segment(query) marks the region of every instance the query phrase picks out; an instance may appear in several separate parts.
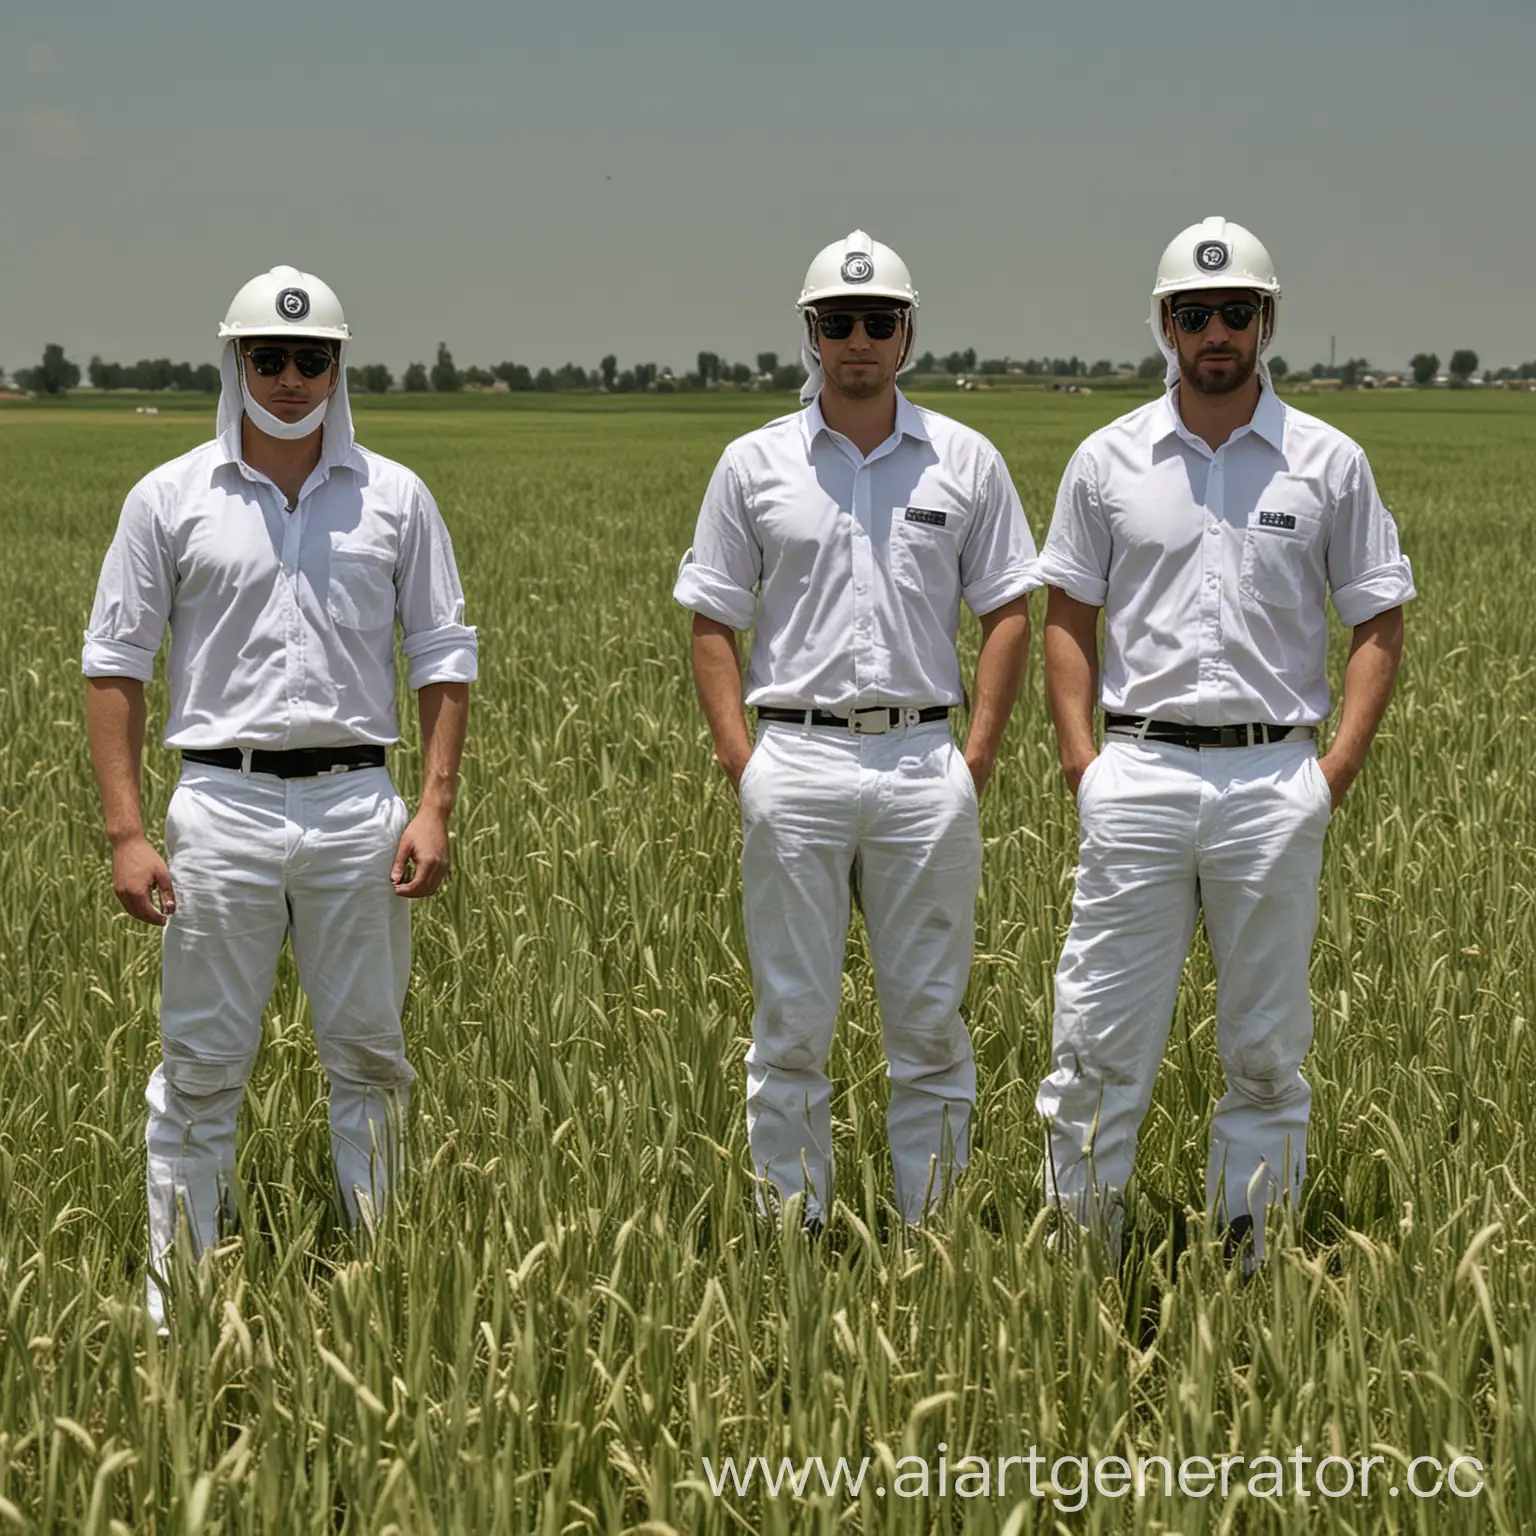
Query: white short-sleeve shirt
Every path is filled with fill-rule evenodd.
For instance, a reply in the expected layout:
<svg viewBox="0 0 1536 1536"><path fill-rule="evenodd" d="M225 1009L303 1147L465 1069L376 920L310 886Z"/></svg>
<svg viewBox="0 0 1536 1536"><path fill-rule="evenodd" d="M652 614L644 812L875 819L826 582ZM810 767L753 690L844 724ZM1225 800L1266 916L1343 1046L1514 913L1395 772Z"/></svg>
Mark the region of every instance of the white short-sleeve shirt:
<svg viewBox="0 0 1536 1536"><path fill-rule="evenodd" d="M1252 419L1214 453L1180 420L1176 389L1089 436L1068 464L1038 567L1042 582L1106 611L1101 700L1104 710L1205 727L1261 721L1282 725L1319 724L1329 713L1326 602L1330 593L1340 622L1352 627L1415 597L1411 568L1362 449L1337 428L1288 406L1266 388Z"/></svg>
<svg viewBox="0 0 1536 1536"><path fill-rule="evenodd" d="M291 512L274 482L247 466L224 440L214 440L152 471L129 493L101 572L81 662L86 676L149 679L167 626L172 630L167 675L171 702L164 743L170 748L259 747L278 750L398 740L394 631L398 621L411 686L476 679L476 631L464 624L464 598L447 530L426 485L408 468L355 445L336 462L321 461Z"/></svg>
<svg viewBox="0 0 1536 1536"><path fill-rule="evenodd" d="M744 699L748 705L847 712L868 707L958 705L964 699L956 642L961 602L982 615L1036 587L1034 541L1002 457L986 438L952 419L914 405L898 392L895 433L865 458L848 438L827 427L818 400L731 443L717 465L700 510L693 546L684 555L673 594L681 605L740 631L755 628Z"/></svg>

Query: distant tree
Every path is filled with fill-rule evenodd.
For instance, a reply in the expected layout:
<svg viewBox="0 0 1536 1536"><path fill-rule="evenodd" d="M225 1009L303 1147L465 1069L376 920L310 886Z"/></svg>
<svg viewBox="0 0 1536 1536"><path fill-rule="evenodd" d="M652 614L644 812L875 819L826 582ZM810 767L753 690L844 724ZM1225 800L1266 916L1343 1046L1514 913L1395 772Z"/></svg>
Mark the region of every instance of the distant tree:
<svg viewBox="0 0 1536 1536"><path fill-rule="evenodd" d="M779 367L778 353L770 351L756 354L756 368L759 375L773 375Z"/></svg>
<svg viewBox="0 0 1536 1536"><path fill-rule="evenodd" d="M979 372L985 376L995 376L1004 375L1007 370L1006 359L984 359L979 364Z"/></svg>
<svg viewBox="0 0 1536 1536"><path fill-rule="evenodd" d="M1162 377L1166 368L1165 359L1160 355L1149 355L1142 360L1137 369L1137 377L1144 380L1150 380Z"/></svg>
<svg viewBox="0 0 1536 1536"><path fill-rule="evenodd" d="M1327 376L1328 371L1327 366L1320 362L1311 365L1310 374L1313 379L1320 379Z"/></svg>
<svg viewBox="0 0 1536 1536"><path fill-rule="evenodd" d="M475 365L471 365L462 371L461 378L464 385L482 389L489 387L496 381L495 375L488 370Z"/></svg>
<svg viewBox="0 0 1536 1536"><path fill-rule="evenodd" d="M1285 379L1290 371L1284 358L1279 356L1269 359L1268 365L1271 376L1277 379Z"/></svg>
<svg viewBox="0 0 1536 1536"><path fill-rule="evenodd" d="M799 390L806 380L806 373L798 363L780 365L773 373L773 387L778 390Z"/></svg>
<svg viewBox="0 0 1536 1536"><path fill-rule="evenodd" d="M403 378L402 387L405 392L429 392L431 385L425 365L419 362L413 362L408 367Z"/></svg>
<svg viewBox="0 0 1536 1536"><path fill-rule="evenodd" d="M436 361L431 371L431 385L433 390L439 392L454 392L460 389L463 381L461 373L454 364L452 356L445 343L439 342Z"/></svg>
<svg viewBox="0 0 1536 1536"><path fill-rule="evenodd" d="M1364 358L1351 358L1339 367L1337 375L1343 387L1352 388L1358 387L1369 368L1369 362Z"/></svg>
<svg viewBox="0 0 1536 1536"><path fill-rule="evenodd" d="M1089 371L1089 377L1105 377L1112 376L1114 370L1112 362L1106 359L1094 361Z"/></svg>
<svg viewBox="0 0 1536 1536"><path fill-rule="evenodd" d="M394 385L393 375L386 365L378 363L363 366L360 370L364 390L371 394L387 394Z"/></svg>
<svg viewBox="0 0 1536 1536"><path fill-rule="evenodd" d="M608 354L602 358L599 367L603 387L611 391L615 389L618 375L618 367L616 355Z"/></svg>
<svg viewBox="0 0 1536 1536"><path fill-rule="evenodd" d="M706 385L717 382L720 374L721 362L717 353L701 351L697 357L697 372L700 385Z"/></svg>
<svg viewBox="0 0 1536 1536"><path fill-rule="evenodd" d="M1536 380L1536 361L1521 364L1517 376L1523 381Z"/></svg>
<svg viewBox="0 0 1536 1536"><path fill-rule="evenodd" d="M36 368L17 371L17 383L30 392L55 396L61 395L79 383L81 376L80 367L66 358L62 346L50 342L45 347L41 362Z"/></svg>
<svg viewBox="0 0 1536 1536"><path fill-rule="evenodd" d="M965 358L963 353L959 351L953 351L944 358L943 367L945 371L955 376L965 371Z"/></svg>
<svg viewBox="0 0 1536 1536"><path fill-rule="evenodd" d="M1449 373L1453 379L1465 381L1476 373L1479 365L1478 353L1469 349L1460 349L1452 353L1449 364Z"/></svg>
<svg viewBox="0 0 1536 1536"><path fill-rule="evenodd" d="M752 379L752 369L745 362L738 362L731 367L730 373L731 381L739 386L747 384Z"/></svg>
<svg viewBox="0 0 1536 1536"><path fill-rule="evenodd" d="M496 365L491 371L495 377L505 382L511 391L531 391L534 386L530 370L524 365L507 361Z"/></svg>
<svg viewBox="0 0 1536 1536"><path fill-rule="evenodd" d="M555 380L552 371L547 367L542 367L534 377L534 389L543 392L553 391L555 387Z"/></svg>
<svg viewBox="0 0 1536 1536"><path fill-rule="evenodd" d="M1432 384L1438 372L1440 361L1437 354L1420 352L1411 357L1409 366L1415 385L1424 386Z"/></svg>
<svg viewBox="0 0 1536 1536"><path fill-rule="evenodd" d="M975 372L977 365L977 354L975 348L967 348L962 355L964 372Z"/></svg>
<svg viewBox="0 0 1536 1536"><path fill-rule="evenodd" d="M174 366L168 358L155 359L141 359L133 367L131 374L132 388L148 391L165 391L173 385Z"/></svg>
<svg viewBox="0 0 1536 1536"><path fill-rule="evenodd" d="M219 393L222 381L219 368L211 363L203 363L194 370L191 389L207 394Z"/></svg>
<svg viewBox="0 0 1536 1536"><path fill-rule="evenodd" d="M649 390L656 381L658 372L657 364L652 363L635 364L634 372L636 389L642 392Z"/></svg>
<svg viewBox="0 0 1536 1536"><path fill-rule="evenodd" d="M1023 365L1023 372L1028 376L1038 376L1045 372L1045 365L1038 359L1028 359Z"/></svg>
<svg viewBox="0 0 1536 1536"><path fill-rule="evenodd" d="M926 351L918 360L916 364L916 371L920 373L933 373L938 371L938 363L932 351Z"/></svg>
<svg viewBox="0 0 1536 1536"><path fill-rule="evenodd" d="M126 379L126 371L120 364L104 361L98 356L92 356L87 369L87 377L93 387L102 390L115 390L125 387Z"/></svg>
<svg viewBox="0 0 1536 1536"><path fill-rule="evenodd" d="M555 373L554 386L557 390L584 389L589 385L588 376L584 368L574 363L567 362Z"/></svg>

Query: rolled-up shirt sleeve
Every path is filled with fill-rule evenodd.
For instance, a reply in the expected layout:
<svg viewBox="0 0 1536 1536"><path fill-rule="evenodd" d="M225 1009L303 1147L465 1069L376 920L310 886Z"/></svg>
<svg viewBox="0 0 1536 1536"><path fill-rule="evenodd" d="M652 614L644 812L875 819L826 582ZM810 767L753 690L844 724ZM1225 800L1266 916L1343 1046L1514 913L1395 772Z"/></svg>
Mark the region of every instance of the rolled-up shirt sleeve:
<svg viewBox="0 0 1536 1536"><path fill-rule="evenodd" d="M984 615L1039 586L1036 547L1018 493L1001 455L994 450L985 459L975 494L975 513L961 553L960 571L964 601L974 614Z"/></svg>
<svg viewBox="0 0 1536 1536"><path fill-rule="evenodd" d="M680 605L739 632L752 628L756 607L756 590L762 574L762 549L752 529L740 480L728 450L718 463L705 494L697 522L694 543L683 555L674 587L674 598Z"/></svg>
<svg viewBox="0 0 1536 1536"><path fill-rule="evenodd" d="M1109 524L1099 497L1096 467L1086 444L1074 454L1061 481L1048 535L1037 566L1040 584L1058 588L1079 601L1100 608L1106 600L1112 545Z"/></svg>
<svg viewBox="0 0 1536 1536"><path fill-rule="evenodd" d="M152 678L155 658L165 633L177 584L174 551L159 517L157 503L143 481L126 496L118 526L102 566L82 653L82 671L89 677L130 677L147 683Z"/></svg>
<svg viewBox="0 0 1536 1536"><path fill-rule="evenodd" d="M1416 595L1410 562L1400 549L1396 522L1381 500L1365 452L1356 451L1348 477L1337 498L1327 554L1328 579L1335 610L1342 624L1351 628L1412 599Z"/></svg>
<svg viewBox="0 0 1536 1536"><path fill-rule="evenodd" d="M409 664L409 685L414 691L434 683L476 681L478 674L478 643L475 628L465 625L465 600L448 530L428 489L418 480L402 533L395 574L396 610L402 636L402 651Z"/></svg>

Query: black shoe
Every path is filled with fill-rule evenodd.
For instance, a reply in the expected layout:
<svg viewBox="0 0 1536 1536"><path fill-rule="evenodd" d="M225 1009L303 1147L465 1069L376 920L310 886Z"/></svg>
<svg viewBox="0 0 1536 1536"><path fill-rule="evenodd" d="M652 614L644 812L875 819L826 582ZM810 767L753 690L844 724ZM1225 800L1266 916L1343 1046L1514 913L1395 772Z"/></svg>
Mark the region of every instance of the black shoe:
<svg viewBox="0 0 1536 1536"><path fill-rule="evenodd" d="M1224 1257L1228 1266L1242 1265L1244 1280L1250 1278L1256 1266L1253 1243L1254 1221L1251 1215L1246 1214L1236 1218L1226 1225L1223 1232Z"/></svg>

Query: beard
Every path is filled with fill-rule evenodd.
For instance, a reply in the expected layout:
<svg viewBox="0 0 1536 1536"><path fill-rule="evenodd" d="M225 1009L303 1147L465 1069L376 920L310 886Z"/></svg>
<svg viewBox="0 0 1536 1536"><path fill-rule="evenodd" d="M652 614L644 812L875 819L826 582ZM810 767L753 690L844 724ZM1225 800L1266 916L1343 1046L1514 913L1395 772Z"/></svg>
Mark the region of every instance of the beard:
<svg viewBox="0 0 1536 1536"><path fill-rule="evenodd" d="M895 374L877 367L857 372L845 372L846 364L825 374L826 383L837 393L847 399L859 400L877 397L889 386Z"/></svg>
<svg viewBox="0 0 1536 1536"><path fill-rule="evenodd" d="M1219 396L1234 392L1243 387L1256 371L1258 354L1256 350L1250 357L1227 355L1212 359L1209 354L1199 354L1192 360L1179 355L1180 376L1197 393L1209 396ZM1202 374L1201 363L1213 360L1226 364L1227 371L1216 374Z"/></svg>

